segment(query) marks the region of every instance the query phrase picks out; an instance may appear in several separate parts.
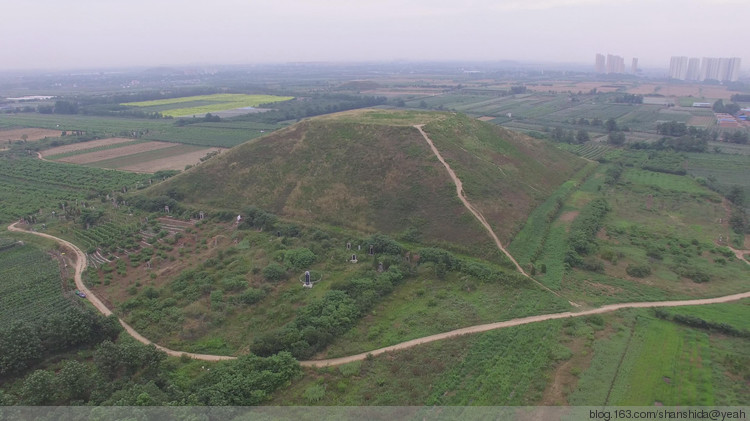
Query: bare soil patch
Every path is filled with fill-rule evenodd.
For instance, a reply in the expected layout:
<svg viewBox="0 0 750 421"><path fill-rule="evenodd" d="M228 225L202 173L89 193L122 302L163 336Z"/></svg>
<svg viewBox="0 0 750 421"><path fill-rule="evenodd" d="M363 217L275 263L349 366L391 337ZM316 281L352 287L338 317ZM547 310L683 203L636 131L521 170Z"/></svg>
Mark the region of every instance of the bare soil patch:
<svg viewBox="0 0 750 421"><path fill-rule="evenodd" d="M90 149L134 141L134 139L122 138L110 138L106 139L101 139L61 146L46 150L41 152L43 157Z"/></svg>
<svg viewBox="0 0 750 421"><path fill-rule="evenodd" d="M689 121L687 125L698 126L709 126L713 125L716 120L716 118L715 117L707 116L692 116Z"/></svg>
<svg viewBox="0 0 750 421"><path fill-rule="evenodd" d="M580 211L570 211L564 213L560 215L559 220L565 222L572 222L578 216L579 212Z"/></svg>
<svg viewBox="0 0 750 421"><path fill-rule="evenodd" d="M666 96L683 97L692 96L698 98L706 98L715 99L719 98L729 100L733 92L728 90L723 86L711 86L698 84L676 85L649 83L651 84L644 84L634 87L628 89L627 92L633 94L658 94Z"/></svg>
<svg viewBox="0 0 750 421"><path fill-rule="evenodd" d="M0 130L0 141L16 141L23 140L23 135L27 136L26 141L32 141L39 140L48 137L59 137L62 135L62 131L58 130L43 129L37 128L21 128L23 129Z"/></svg>
<svg viewBox="0 0 750 421"><path fill-rule="evenodd" d="M195 165L207 154L215 151L222 152L227 149L221 148L208 148L202 150L176 155L171 157L152 160L139 163L118 168L118 169L135 172L140 172L151 173L162 170L182 170L188 165Z"/></svg>
<svg viewBox="0 0 750 421"><path fill-rule="evenodd" d="M497 117L489 116L481 116L483 117L479 117L478 120L483 121L490 121L495 119Z"/></svg>
<svg viewBox="0 0 750 421"><path fill-rule="evenodd" d="M118 148L98 151L76 155L60 159L60 161L78 164L85 164L134 154L177 146L175 143L161 142L147 142Z"/></svg>

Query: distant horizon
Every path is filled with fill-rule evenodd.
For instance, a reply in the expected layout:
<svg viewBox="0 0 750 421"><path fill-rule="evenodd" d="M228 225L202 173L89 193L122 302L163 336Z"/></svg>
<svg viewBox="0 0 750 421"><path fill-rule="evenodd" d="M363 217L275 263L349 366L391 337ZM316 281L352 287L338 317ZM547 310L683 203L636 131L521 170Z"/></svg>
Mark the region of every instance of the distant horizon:
<svg viewBox="0 0 750 421"><path fill-rule="evenodd" d="M580 61L546 61L539 59L522 60L518 59L477 60L461 59L441 59L419 60L397 59L384 60L315 60L301 61L297 60L283 61L251 62L244 63L236 62L184 62L144 64L132 65L104 65L96 66L48 67L9 69L0 69L0 74L12 74L27 73L31 74L50 73L90 72L94 73L111 72L117 73L129 71L144 71L162 69L172 69L185 70L189 69L232 68L246 69L254 67L303 65L362 66L371 65L375 66L405 64L416 65L434 64L449 65L497 66L498 70L506 66L518 66L522 68L529 68L536 67L551 71L576 69L576 71L596 73L593 58L591 63ZM662 70L666 73L669 69L669 60L663 65L643 66L639 58L638 65L638 70L653 72ZM619 74L630 75L630 59L626 57L626 71ZM746 70L743 59L741 74L746 76L750 73L750 69Z"/></svg>
<svg viewBox="0 0 750 421"><path fill-rule="evenodd" d="M193 66L197 63L218 63L239 65L317 62L450 61L494 62L507 59L527 63L570 63L593 66L595 53L620 55L628 62L636 56L642 69L668 68L670 56L711 57L740 57L748 68L750 56L747 48L732 35L745 27L744 0L540 0L469 0L460 4L446 0L362 0L356 3L342 0L279 0L258 5L236 0L215 0L209 4L176 0L113 2L93 0L36 0L30 3L10 3L3 8L6 18L0 29L0 71L23 71L57 69Z"/></svg>

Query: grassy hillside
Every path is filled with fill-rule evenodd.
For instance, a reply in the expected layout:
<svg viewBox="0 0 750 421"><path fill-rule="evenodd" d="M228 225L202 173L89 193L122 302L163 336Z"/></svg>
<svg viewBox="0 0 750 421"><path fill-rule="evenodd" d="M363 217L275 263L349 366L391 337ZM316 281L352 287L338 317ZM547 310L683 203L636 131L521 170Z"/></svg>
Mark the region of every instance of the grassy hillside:
<svg viewBox="0 0 750 421"><path fill-rule="evenodd" d="M580 166L583 161L540 142L458 114L368 110L344 113L304 121L294 126L241 146L149 191L150 196L170 195L193 207L240 210L253 205L289 219L357 230L361 232L410 233L412 238L469 245L477 245L477 238L487 238L477 223L456 197L454 184L413 124L426 124L425 129L464 182L469 200L475 201L505 240L523 224L529 212Z"/></svg>

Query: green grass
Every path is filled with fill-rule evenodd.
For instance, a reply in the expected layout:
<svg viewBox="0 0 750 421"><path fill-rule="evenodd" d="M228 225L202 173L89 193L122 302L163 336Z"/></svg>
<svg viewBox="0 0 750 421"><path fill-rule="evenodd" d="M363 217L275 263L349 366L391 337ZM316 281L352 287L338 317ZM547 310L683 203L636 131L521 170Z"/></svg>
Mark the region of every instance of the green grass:
<svg viewBox="0 0 750 421"><path fill-rule="evenodd" d="M739 405L749 397L748 390L741 386L742 380L732 375L732 371L743 370L735 364L748 359L747 339L719 338L697 329L686 328L671 322L654 318L650 310L619 312L626 318L624 326L616 326L615 333L595 343L593 357L588 368L582 372L576 388L568 398L571 405L630 405L649 406L659 403L670 406Z"/></svg>
<svg viewBox="0 0 750 421"><path fill-rule="evenodd" d="M637 169L628 169L623 175L623 179L627 182L657 189L658 190L692 194L704 196L711 194L706 189L694 180L688 177Z"/></svg>
<svg viewBox="0 0 750 421"><path fill-rule="evenodd" d="M70 292L67 298L63 295L62 283L57 262L38 247L29 243L25 243L0 250L0 310L0 325L7 326L14 321L34 320L51 312L61 311L71 305Z"/></svg>
<svg viewBox="0 0 750 421"><path fill-rule="evenodd" d="M425 273L401 286L352 329L333 343L326 353L326 357L335 357L364 352L417 338L477 324L506 320L542 313L565 311L569 306L566 301L533 287L529 280L527 285L505 285L497 283L481 283L463 274L452 273L443 281L435 279L431 269L426 269Z"/></svg>
<svg viewBox="0 0 750 421"><path fill-rule="evenodd" d="M148 101L125 103L120 105L141 107L148 112L158 111L164 115L176 117L179 116L189 116L246 107L256 107L262 104L291 100L294 97L284 97L268 95L224 94L215 94L211 95L206 95ZM170 108L164 108L164 106L173 106Z"/></svg>

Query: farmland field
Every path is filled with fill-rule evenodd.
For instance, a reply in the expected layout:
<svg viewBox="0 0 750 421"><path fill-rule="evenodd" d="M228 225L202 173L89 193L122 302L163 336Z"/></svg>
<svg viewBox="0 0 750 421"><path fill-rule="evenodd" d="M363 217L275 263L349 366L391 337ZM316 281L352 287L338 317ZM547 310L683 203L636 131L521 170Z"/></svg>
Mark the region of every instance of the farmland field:
<svg viewBox="0 0 750 421"><path fill-rule="evenodd" d="M220 149L214 148L206 148L198 146L188 145L172 145L154 150L135 151L129 154L118 154L119 149L112 150L113 153L103 156L98 160L86 163L86 165L94 167L116 169L140 172L154 172L162 170L168 170L183 169L187 165L193 165L199 162L200 158L213 151L220 151Z"/></svg>
<svg viewBox="0 0 750 421"><path fill-rule="evenodd" d="M220 111L249 107L256 107L262 104L285 101L293 99L293 97L284 97L269 95L222 94L215 94L213 95L206 95L139 102L124 103L120 105L140 107L147 112L159 112L165 115L174 117L200 115Z"/></svg>
<svg viewBox="0 0 750 421"><path fill-rule="evenodd" d="M117 171L99 169L60 163L43 161L35 158L16 158L0 155L0 195L3 199L0 203L0 221L5 222L44 210L47 216L51 210L60 210L60 203L89 199L103 192L120 191L123 187L134 188L138 184L147 183L149 176Z"/></svg>
<svg viewBox="0 0 750 421"><path fill-rule="evenodd" d="M0 130L0 142L23 140L23 136L26 135L26 140L31 141L42 139L46 137L59 137L63 133L59 130L55 130L34 128L23 128L19 129L8 129Z"/></svg>
<svg viewBox="0 0 750 421"><path fill-rule="evenodd" d="M71 305L71 292L64 296L58 264L50 257L35 245L28 244L20 245L0 249L0 280L0 325L5 326L16 320L32 320L44 315L61 310Z"/></svg>
<svg viewBox="0 0 750 421"><path fill-rule="evenodd" d="M56 147L42 151L41 153L43 157L54 159L60 158L64 155L73 155L82 151L86 152L94 149L107 147L115 145L122 146L121 144L126 143L133 142L136 140L129 138L106 138L108 139L91 140L93 141L75 143Z"/></svg>
<svg viewBox="0 0 750 421"><path fill-rule="evenodd" d="M59 161L78 164L89 164L110 159L158 150L161 149L175 147L175 144L163 142L145 142L147 143L129 144L113 149L107 149L73 155L59 159Z"/></svg>
<svg viewBox="0 0 750 421"><path fill-rule="evenodd" d="M733 186L738 186L743 189L746 200L746 206L750 206L750 177L748 177L748 171L750 168L750 155L736 154L731 155L723 153L721 154L709 154L691 153L687 155L688 159L686 168L689 174L697 177L712 178L720 186L727 191ZM722 144L720 147L731 146Z"/></svg>
<svg viewBox="0 0 750 421"><path fill-rule="evenodd" d="M593 357L590 367L580 375L578 386L570 398L570 403L576 405L718 405L741 405L748 401L748 390L737 382L740 377L735 361L748 361L747 338L732 338L699 329L683 327L673 322L654 318L649 311L640 310L626 313L629 320L607 339L601 340L595 344ZM682 312L684 308L676 308L669 311Z"/></svg>
<svg viewBox="0 0 750 421"><path fill-rule="evenodd" d="M214 147L232 147L263 135L266 132L270 132L284 126L277 124L268 124L253 122L239 122L229 121L217 123L200 123L183 126L176 126L174 120L164 119L145 119L104 117L81 115L29 114L8 115L0 113L0 127L15 127L22 126L66 130L82 130L88 135L94 135L103 138L130 136L134 132L143 133L138 139L181 143Z"/></svg>

